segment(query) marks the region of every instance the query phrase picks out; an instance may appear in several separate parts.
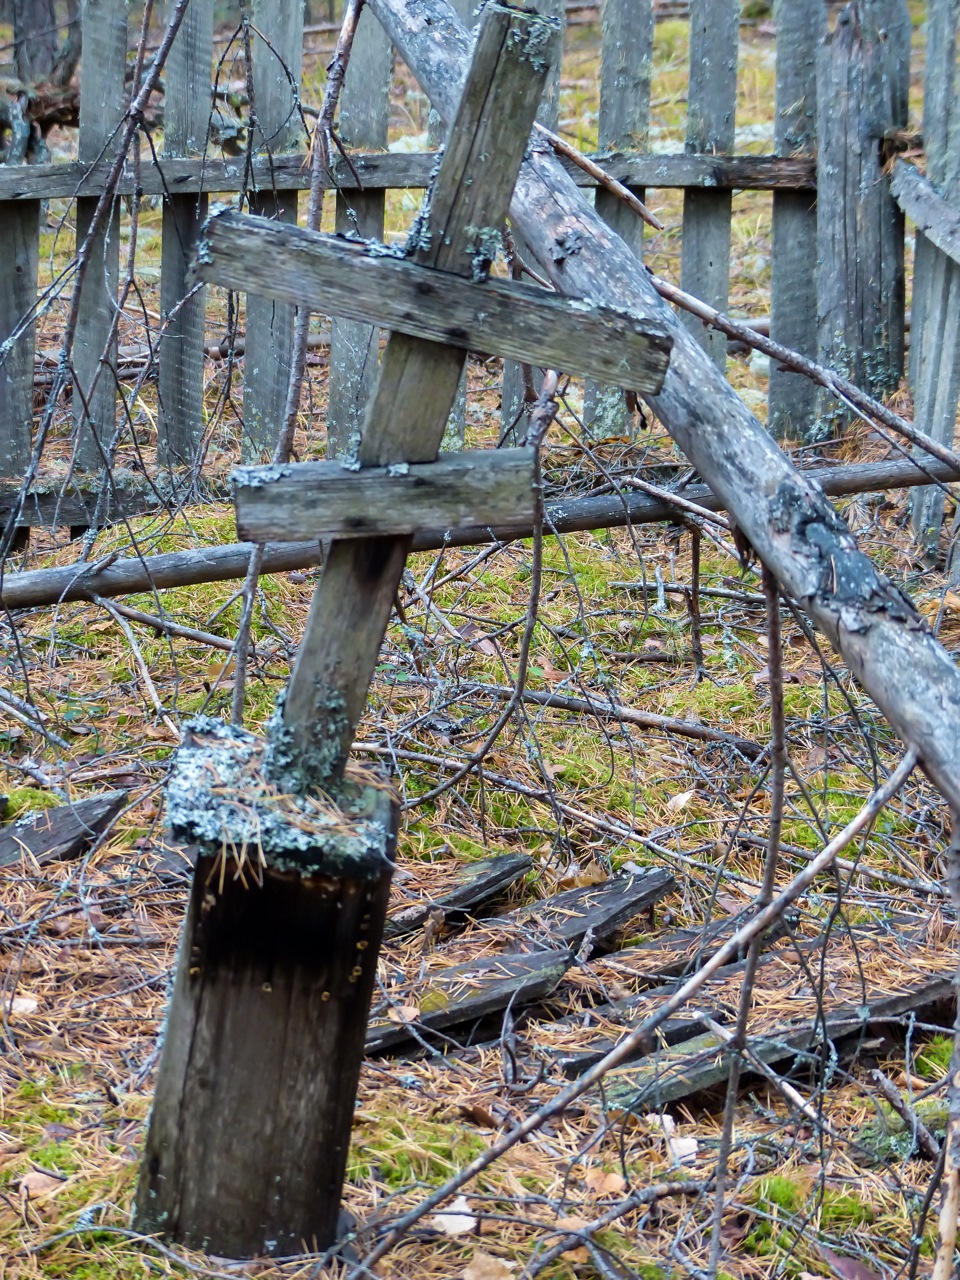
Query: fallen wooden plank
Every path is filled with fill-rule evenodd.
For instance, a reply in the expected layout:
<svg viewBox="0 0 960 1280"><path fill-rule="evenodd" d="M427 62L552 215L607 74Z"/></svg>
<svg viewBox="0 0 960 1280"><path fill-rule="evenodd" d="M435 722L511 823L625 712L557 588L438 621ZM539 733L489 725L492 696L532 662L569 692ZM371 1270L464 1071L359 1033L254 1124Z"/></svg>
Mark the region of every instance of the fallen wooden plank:
<svg viewBox="0 0 960 1280"><path fill-rule="evenodd" d="M393 1021L385 1017L383 1005L373 1008L366 1040L366 1052L375 1053L417 1039L416 1032L448 1028L480 1019L510 1006L514 1008L546 996L556 987L574 957L567 949L515 954L486 956L446 969L428 968L423 976L390 991L391 1002L403 1020Z"/></svg>
<svg viewBox="0 0 960 1280"><path fill-rule="evenodd" d="M434 462L358 469L341 461L305 462L294 465L240 468L232 474L238 537L253 542L290 541L331 536L348 537L412 534L420 528L442 526L454 529L487 521L492 524L515 518L533 520L535 508L534 454L531 448L474 450L442 455Z"/></svg>
<svg viewBox="0 0 960 1280"><path fill-rule="evenodd" d="M533 865L531 856L524 854L505 854L459 865L456 872L454 885L434 895L427 896L394 912L388 919L384 932L384 939L397 938L414 931L423 925L432 911L441 910L447 924L482 906L513 884L529 871Z"/></svg>
<svg viewBox="0 0 960 1280"><path fill-rule="evenodd" d="M43 865L52 861L69 859L78 856L106 829L126 804L128 792L121 790L109 792L27 816L0 830L0 867Z"/></svg>
<svg viewBox="0 0 960 1280"><path fill-rule="evenodd" d="M768 190L779 189L813 191L816 187L816 162L804 157L696 155L653 155L634 152L613 152L592 155L610 175L628 186L663 188L695 187ZM155 196L265 190L308 190L312 174L300 156L276 155L268 159L257 157L248 165L247 159L189 158L160 158L139 168L125 167L115 188L117 195L132 195L136 191ZM0 202L101 195L110 172L110 163L69 162L31 165L0 165ZM375 152L350 155L355 175L342 159L333 165L331 174L320 179L327 189L349 192L358 191L358 177L364 191L399 189L425 189L436 163L435 152L400 154ZM561 161L575 182L583 186L596 186L595 180L570 161Z"/></svg>
<svg viewBox="0 0 960 1280"><path fill-rule="evenodd" d="M351 320L370 323L423 340L490 353L576 375L600 378L620 387L655 393L661 388L672 345L661 322L650 322L640 313L600 306L512 281L472 279L397 256L382 245L330 235L226 210L209 217L196 253L196 278L226 287L243 290Z"/></svg>
<svg viewBox="0 0 960 1280"><path fill-rule="evenodd" d="M609 1116L661 1109L667 1104L711 1088L728 1078L730 1058L719 1038L710 1031L653 1053L639 1065L608 1074L603 1083L602 1107ZM835 1043L847 1037L860 1037L864 1031L956 999L952 976L928 977L894 996L868 997L860 1008L848 1004L826 1014L825 1025L816 1026L808 1019L801 1025L784 1024L748 1038L750 1053L770 1066L815 1049L826 1038ZM742 1065L743 1074L750 1074L749 1058ZM846 1060L856 1056L856 1043Z"/></svg>
<svg viewBox="0 0 960 1280"><path fill-rule="evenodd" d="M528 905L485 923L494 928L497 934L507 933L521 942L534 947L563 944L573 949L578 948L589 932L594 946L608 941L633 918L651 907L675 887L673 874L663 868L654 868L641 874L614 877L601 884L570 889Z"/></svg>

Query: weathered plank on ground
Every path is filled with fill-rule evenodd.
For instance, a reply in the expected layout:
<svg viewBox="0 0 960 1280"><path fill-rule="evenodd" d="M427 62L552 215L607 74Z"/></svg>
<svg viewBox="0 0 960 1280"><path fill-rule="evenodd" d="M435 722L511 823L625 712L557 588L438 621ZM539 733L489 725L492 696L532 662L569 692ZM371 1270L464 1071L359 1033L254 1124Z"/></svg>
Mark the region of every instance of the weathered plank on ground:
<svg viewBox="0 0 960 1280"><path fill-rule="evenodd" d="M532 868L532 858L525 854L502 854L472 862L458 864L454 875L455 883L433 894L401 907L389 916L384 931L384 939L392 939L401 937L420 928L434 911L443 911L445 925L460 921L514 884Z"/></svg>
<svg viewBox="0 0 960 1280"><path fill-rule="evenodd" d="M410 1025L384 1017L382 1008L374 1008L366 1039L366 1052L372 1053L416 1041L415 1031L448 1029L485 1018L510 1006L515 1009L550 995L574 959L569 950L553 950L479 957L460 965L426 970L422 977L391 992L392 1001ZM417 1015L402 1013L405 1007L418 1009Z"/></svg>
<svg viewBox="0 0 960 1280"><path fill-rule="evenodd" d="M127 793L121 790L105 793L29 815L0 829L0 867L23 866L28 870L35 864L43 865L51 861L70 859L82 853L115 819L126 803Z"/></svg>
<svg viewBox="0 0 960 1280"><path fill-rule="evenodd" d="M539 288L496 280L464 279L449 266L445 271L430 271L413 261L387 255L382 248L225 211L210 217L198 252L197 277L234 288L259 289L273 297L364 322L378 319L385 328L429 342L504 355L577 374L590 375L639 391L657 391L666 372L671 344L660 323L649 323L639 314L616 312L583 300L574 302ZM472 271L466 249L461 249L466 275Z"/></svg>
<svg viewBox="0 0 960 1280"><path fill-rule="evenodd" d="M233 477L238 537L253 542L280 541L329 536L352 537L411 534L423 527L456 528L489 520L491 524L514 518L533 520L536 502L533 450L526 449L478 450L441 455L436 462L350 469L335 461L298 464L294 466L239 469Z"/></svg>
<svg viewBox="0 0 960 1280"><path fill-rule="evenodd" d="M654 304L655 291L641 264L588 206L562 168L548 155L533 149L521 168L511 204L511 217L527 238L543 269L559 291L615 304L642 305L670 325L675 341L662 392L649 400L652 409L685 454L730 510L742 532L789 593L801 601L899 734L917 748L923 767L950 801L960 808L960 670L924 625L916 609L859 550L855 539L817 488L803 478L664 304ZM367 0L442 116L452 117L462 81L467 49L467 35L443 0L421 0L415 11L400 0Z"/></svg>
<svg viewBox="0 0 960 1280"><path fill-rule="evenodd" d="M338 129L342 145L353 148L386 149L393 56L391 43L373 14L366 10L361 10L339 103ZM327 424L327 457L346 457L354 453L367 405L375 388L379 357L380 330L368 323L336 317L331 326ZM337 190L335 220L337 233L372 240L383 240L385 197L384 190L345 191Z"/></svg>
<svg viewBox="0 0 960 1280"><path fill-rule="evenodd" d="M951 258L954 263L960 264L960 210L941 196L931 182L912 164L901 159L895 162L891 180L891 191L899 206L931 244Z"/></svg>
<svg viewBox="0 0 960 1280"><path fill-rule="evenodd" d="M652 71L654 23L652 0L603 0L601 8L601 67L598 139L601 151L646 147L648 133L650 90ZM628 422L625 400L620 390L589 381L585 387L583 423L590 436L597 439L632 433L632 423ZM615 230L638 258L642 257L644 224L634 211L612 193L601 188L596 193L596 212ZM633 192L641 202L645 199L644 187L634 187Z"/></svg>
<svg viewBox="0 0 960 1280"><path fill-rule="evenodd" d="M690 47L686 149L690 152L730 153L734 150L740 6L739 0L690 0ZM683 209L681 287L721 311L726 311L729 289L730 239L732 205L730 192L686 191ZM720 332L708 329L694 317L684 313L683 323L722 372L726 363L726 340Z"/></svg>
<svg viewBox="0 0 960 1280"><path fill-rule="evenodd" d="M251 32L254 96L250 114L256 119L253 146L268 158L264 179L257 192L249 197L251 212L289 223L296 223L298 202L296 190L283 190L271 179L275 163L284 152L299 152L304 136L300 110L300 87L302 75L302 36L304 0L253 0L253 28ZM284 417L291 364L294 329L294 307L255 295L246 299L246 358L244 376L242 455L245 461L263 461L272 454ZM309 165L304 166L302 153L292 157L308 177Z"/></svg>
<svg viewBox="0 0 960 1280"><path fill-rule="evenodd" d="M602 1105L608 1116L659 1110L667 1104L709 1089L728 1078L731 1056L724 1051L725 1043L714 1032L708 1032L651 1053L640 1065L609 1073L604 1080ZM816 1050L825 1038L834 1043L850 1037L852 1052L846 1055L847 1062L854 1056L864 1031L951 1002L955 994L952 979L945 976L922 977L896 996L868 994L860 1007L846 1005L827 1012L822 1025L781 1025L748 1038L750 1053L769 1066ZM742 1062L741 1071L750 1074L750 1057Z"/></svg>
<svg viewBox="0 0 960 1280"><path fill-rule="evenodd" d="M597 153L593 156L611 176L631 187L815 191L817 165L807 157L696 155L652 155L633 152ZM139 182L144 195L227 193L251 190L303 191L311 186L311 173L300 155L277 155L271 161L256 157L248 172L245 160L163 158L143 166L139 181L130 167L124 169L117 187L118 195L132 195ZM94 161L0 167L0 200L72 199L80 195L95 197L104 191L109 165ZM357 177L364 191L427 188L437 157L431 152L402 154L372 152L351 154L356 177L343 160L337 160L322 181L325 189L358 192ZM596 181L567 159L559 162L579 186L596 187Z"/></svg>
<svg viewBox="0 0 960 1280"><path fill-rule="evenodd" d="M170 195L163 208L161 260L161 317L167 325L159 351L159 395L158 452L161 461L169 466L189 466L196 461L203 434L204 346L205 289L186 300L188 289L187 272L208 205L205 194ZM211 108L210 84L213 46L214 0L191 0L167 60L163 144L163 154L204 156Z"/></svg>
<svg viewBox="0 0 960 1280"><path fill-rule="evenodd" d="M134 557L6 574L0 584L0 604L7 608L28 608L100 596L113 596L243 577L248 570L251 544L241 543L142 557ZM631 492L546 504L545 531L547 535L674 520L677 511L666 501ZM921 467L908 459L820 468L798 473L834 496L925 484L931 476L943 482L960 481L960 474L945 464L932 460ZM515 523L461 530L423 530L413 537L412 550L434 550L447 546L471 546L532 536L532 526ZM277 573L313 567L323 563L323 547L318 541L269 544L265 550L262 573ZM51 524L56 496L34 494L24 515L24 524ZM684 496L709 510L725 510L725 503L705 486L687 486ZM0 516L12 509L14 493L0 485ZM153 502L137 506L132 499L124 510L133 514L157 507Z"/></svg>
<svg viewBox="0 0 960 1280"><path fill-rule="evenodd" d="M577 887L524 906L488 922L498 933L505 933L527 945L539 947L561 944L576 950L589 933L593 941L591 949L608 941L634 917L648 910L675 888L673 873L661 868L654 868L641 874L615 876L599 885Z"/></svg>
<svg viewBox="0 0 960 1280"><path fill-rule="evenodd" d="M817 353L816 278L811 266L816 259L817 212L815 198L811 192L774 191L771 264L771 334L778 342L813 359ZM824 33L824 10L821 0L776 0L776 99L774 129L776 152L782 156L806 155L813 161L816 155L816 48ZM771 363L768 398L768 424L777 439L806 437L816 419L816 388L808 379Z"/></svg>

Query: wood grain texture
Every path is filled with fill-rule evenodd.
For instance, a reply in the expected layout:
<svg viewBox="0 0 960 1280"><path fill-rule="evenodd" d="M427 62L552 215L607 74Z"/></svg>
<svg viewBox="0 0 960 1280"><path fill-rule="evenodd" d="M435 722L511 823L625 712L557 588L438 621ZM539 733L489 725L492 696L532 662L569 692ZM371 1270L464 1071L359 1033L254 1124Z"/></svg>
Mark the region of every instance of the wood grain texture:
<svg viewBox="0 0 960 1280"><path fill-rule="evenodd" d="M327 426L327 457L346 457L355 452L366 409L375 388L379 359L380 329L370 324L338 317L331 324ZM338 122L340 137L345 146L357 149L385 149L387 142L390 86L393 62L393 47L372 13L362 9L341 95ZM381 189L361 192L336 192L336 232L378 241L383 239L385 195Z"/></svg>
<svg viewBox="0 0 960 1280"><path fill-rule="evenodd" d="M622 183L636 187L814 191L816 187L816 162L804 157L697 155L653 155L627 151L595 154L593 158ZM225 193L244 191L307 191L311 176L300 155L279 155L269 160L255 157L250 176L241 160L213 158L205 160L164 158L142 165L141 187L145 195ZM100 161L0 166L0 202L96 196L103 190L109 166ZM352 153L351 160L366 192L390 189L425 189L437 159L433 153L372 153ZM338 159L324 185L327 190L357 191L356 180L346 163ZM577 186L594 187L596 181L568 160L559 160ZM126 167L117 185L117 195L131 195L137 182L133 171Z"/></svg>
<svg viewBox="0 0 960 1280"><path fill-rule="evenodd" d="M291 467L242 469L233 476L238 536L250 542L281 541L328 537L371 537L412 534L420 528L469 526L518 518L532 521L535 509L534 462L531 449L479 450L443 455L433 463L349 470L336 462L303 463Z"/></svg>
<svg viewBox="0 0 960 1280"><path fill-rule="evenodd" d="M297 107L302 73L303 0L253 0L253 19L259 35L253 35L253 72L256 124L253 141L258 151L268 157L266 178L258 193L250 196L250 210L255 213L289 223L297 223L297 191L281 189L271 176L276 159L290 152L301 153L304 135ZM257 296L246 298L246 350L241 451L245 461L264 461L272 454L284 416L291 365L295 318L294 307ZM303 169L303 155L296 154L293 161Z"/></svg>
<svg viewBox="0 0 960 1280"><path fill-rule="evenodd" d="M191 1247L232 1257L298 1253L304 1245L322 1250L335 1239L363 1045L392 868L375 879L340 879L264 869L259 884L228 875L221 881L213 857L199 857L179 957L134 1213L137 1230L161 1233ZM384 813L388 857L392 857L397 815Z"/></svg>
<svg viewBox="0 0 960 1280"><path fill-rule="evenodd" d="M484 276L493 255L491 232L500 227L527 141L552 53L549 25L535 15L490 4L485 8L472 63L420 231L413 261L466 278ZM340 777L360 717L411 542L407 539L334 541L312 605L283 708L283 728L298 766L285 784L294 788ZM395 333L388 340L377 389L363 429L358 461L365 466L432 460L437 453L463 369L463 351Z"/></svg>
<svg viewBox="0 0 960 1280"><path fill-rule="evenodd" d="M810 193L774 191L771 268L771 334L780 343L813 359L817 353L816 276L810 265L816 261L817 204ZM804 155L814 161L816 153L816 49L826 27L822 0L777 0L774 13L777 28L776 69L775 147L780 156ZM816 389L808 379L772 364L768 392L768 425L778 440L807 438L816 419Z"/></svg>
<svg viewBox="0 0 960 1280"><path fill-rule="evenodd" d="M654 21L652 0L603 0L601 8L601 70L598 141L601 151L641 149L646 146L649 124L650 85L652 73ZM619 387L607 387L588 379L585 389L583 422L588 434L595 439L633 434L633 422L629 421L624 397ZM644 227L642 220L613 194L601 188L597 190L595 207L598 213L621 237L638 258L642 258ZM633 187L634 194L642 201L646 198L644 187Z"/></svg>
<svg viewBox="0 0 960 1280"><path fill-rule="evenodd" d="M786 589L804 605L901 736L916 747L924 768L951 803L960 804L960 670L924 625L915 609L857 547L856 541L819 490L796 469L656 294L640 262L584 201L562 168L549 156L533 150L521 168L511 203L511 218L522 231L557 290L613 304L643 305L669 325L675 341L662 392L648 400L659 420L729 510L749 540ZM466 35L443 0L367 0L442 115L453 107L465 67ZM558 258L555 252L575 233L581 237L577 251Z"/></svg>
<svg viewBox="0 0 960 1280"><path fill-rule="evenodd" d="M184 302L188 290L187 273L208 205L205 194L174 195L164 202L161 257L161 316L168 324L159 352L159 397L158 453L161 462L171 466L188 466L196 461L203 434L204 290ZM164 154L204 156L211 105L210 85L213 44L214 0L191 0L167 61L163 146Z"/></svg>
<svg viewBox="0 0 960 1280"><path fill-rule="evenodd" d="M230 212L215 215L207 223L197 265L198 277L230 287L262 292L273 298L361 321L379 320L385 328L433 343L496 354L594 377L637 391L657 391L667 367L670 343L660 323L606 309L582 300L569 300L537 287L493 279L478 283L448 271L426 270L415 262L391 257L370 246ZM469 271L470 257L461 251L460 257ZM366 426L364 452L372 448Z"/></svg>
<svg viewBox="0 0 960 1280"><path fill-rule="evenodd" d="M529 393L521 366L516 360L506 359L503 364L501 392L501 438L508 444L519 444L525 440L528 422ZM562 43L544 88L536 117L539 122L552 131L556 131L559 121L559 79L562 57ZM537 7L540 12L553 18L563 25L566 11L565 0L539 0ZM533 257L522 236L511 226L517 252L527 262ZM530 366L534 390L539 391L544 375L544 367L538 363L526 361Z"/></svg>
<svg viewBox="0 0 960 1280"><path fill-rule="evenodd" d="M5 574L0 589L0 604L9 609L29 608L101 596L109 597L244 577L248 569L252 544L243 543L116 560L101 566L84 562L61 567ZM545 534L564 533L674 520L676 512L668 502L628 492L546 503ZM928 483L929 476L945 482L960 482L960 475L941 462L929 461L921 468L907 458L885 462L821 468L798 473L804 484L812 483L830 495L847 495ZM513 521L503 525L451 531L441 529L421 530L413 537L412 550L435 550L445 546L470 546L530 537L533 527ZM322 543L314 541L266 545L262 573L278 573L310 568L324 563ZM725 501L704 486L687 486L684 496L711 510L725 510ZM0 517L11 510L16 491L10 489L0 500ZM38 505L36 523L50 524L49 508ZM130 515L147 509L130 504Z"/></svg>
<svg viewBox="0 0 960 1280"><path fill-rule="evenodd" d="M878 25L874 7L866 0L855 0L839 13L836 26L818 49L817 100L832 105L818 117L818 345L820 362L834 366L873 395L881 396L896 387L902 370L904 291L902 217L891 198L878 141L892 116L896 85L890 70L895 51ZM825 394L818 395L822 432L845 423L849 415Z"/></svg>
<svg viewBox="0 0 960 1280"><path fill-rule="evenodd" d="M42 866L49 862L76 857L93 843L110 825L126 804L127 792L122 790L104 793L50 809L3 827L0 831L0 867L23 866L28 870L35 864Z"/></svg>
<svg viewBox="0 0 960 1280"><path fill-rule="evenodd" d="M690 61L686 147L687 151L731 153L734 147L740 0L690 0ZM721 311L726 311L729 292L731 201L730 193L687 191L683 197L681 287ZM726 363L726 343L723 334L707 328L697 318L685 313L681 321L722 372Z"/></svg>
<svg viewBox="0 0 960 1280"><path fill-rule="evenodd" d="M108 441L114 433L116 420L116 385L108 370L99 378L91 395L102 357L115 358L115 344L107 351L107 342L115 311L119 270L119 208L115 210L91 245L88 268L82 286L73 358L76 382L73 398L74 427L78 441L76 455L82 469L95 469L101 465L101 453L96 441ZM113 136L124 111L128 5L125 0L82 0L83 50L78 152L81 163L112 157ZM76 208L76 239L79 246L86 239L97 203L97 197L78 197Z"/></svg>
<svg viewBox="0 0 960 1280"><path fill-rule="evenodd" d="M32 444L35 325L31 315L36 305L39 256L40 201L29 201L22 204L0 203L0 476L17 476L22 474L30 457Z"/></svg>

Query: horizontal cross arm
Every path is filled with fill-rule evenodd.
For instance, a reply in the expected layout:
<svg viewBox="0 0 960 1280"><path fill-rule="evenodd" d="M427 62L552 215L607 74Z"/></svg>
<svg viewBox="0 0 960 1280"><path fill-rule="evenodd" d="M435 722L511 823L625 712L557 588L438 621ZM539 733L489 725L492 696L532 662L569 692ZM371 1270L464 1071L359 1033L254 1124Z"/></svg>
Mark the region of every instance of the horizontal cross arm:
<svg viewBox="0 0 960 1280"><path fill-rule="evenodd" d="M521 449L479 450L441 455L436 462L352 470L337 462L310 462L293 465L240 468L233 476L239 538L253 542L288 541L335 536L339 538L411 534L423 528L456 529L517 519L533 520L535 504L535 479L533 450Z"/></svg>
<svg viewBox="0 0 960 1280"><path fill-rule="evenodd" d="M225 211L209 218L197 258L197 276L208 282L269 296L275 299L463 349L481 351L655 395L663 383L672 343L663 324L634 314L517 283L491 279L480 283L389 255L382 246L309 231L272 220Z"/></svg>

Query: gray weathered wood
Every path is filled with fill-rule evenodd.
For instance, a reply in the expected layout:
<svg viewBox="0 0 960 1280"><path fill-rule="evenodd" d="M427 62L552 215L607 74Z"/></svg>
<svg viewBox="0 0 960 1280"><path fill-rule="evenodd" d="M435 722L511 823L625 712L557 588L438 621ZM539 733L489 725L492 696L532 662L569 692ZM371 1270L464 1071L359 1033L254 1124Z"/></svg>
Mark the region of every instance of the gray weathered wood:
<svg viewBox="0 0 960 1280"><path fill-rule="evenodd" d="M516 1009L548 995L555 989L574 960L572 952L566 949L478 957L460 965L443 967L433 973L427 972L410 985L391 994L398 1007L421 1005L421 1009L410 1025L384 1017L384 1010L374 1008L366 1037L366 1052L377 1053L413 1042L421 1044L424 1031L448 1028L485 1017L509 1007Z"/></svg>
<svg viewBox="0 0 960 1280"><path fill-rule="evenodd" d="M333 458L354 455L366 408L375 387L379 356L380 330L372 325L337 317L331 327L327 424L327 456ZM391 43L370 11L362 10L341 94L338 126L342 143L350 148L377 149L386 148L389 116L389 89L392 75L393 53ZM336 199L336 229L338 233L373 240L383 240L385 197L382 189L349 193L338 191Z"/></svg>
<svg viewBox="0 0 960 1280"><path fill-rule="evenodd" d="M404 936L420 928L434 912L442 912L445 929L455 924L462 924L468 914L476 914L476 909L486 905L494 897L504 892L532 869L533 859L526 854L503 854L457 865L453 870L454 884L431 891L431 879L435 874L435 867L428 863L423 874L427 896L403 906L389 915L384 932L385 940ZM417 863L404 868L410 875L417 876ZM410 880L405 876L403 887L405 893L410 894Z"/></svg>
<svg viewBox="0 0 960 1280"><path fill-rule="evenodd" d="M390 790L347 783L336 807L329 798L297 801L275 792L264 775L264 740L208 718L187 725L168 783L166 805L171 838L198 851L136 1199L135 1222L139 1231L160 1232L192 1247L233 1257L296 1253L305 1242L322 1249L334 1241L366 1026L393 867L399 805Z"/></svg>
<svg viewBox="0 0 960 1280"><path fill-rule="evenodd" d="M493 255L492 249L528 139L540 93L554 50L556 27L539 16L490 4L485 9L469 74L425 216L416 232L415 262L465 277L484 277ZM280 733L292 764L284 782L295 790L339 777L362 712L410 543L406 538L334 541L309 613L307 627L284 703ZM377 389L364 426L358 461L365 466L432 460L437 453L464 365L463 351L395 333L388 340Z"/></svg>
<svg viewBox="0 0 960 1280"><path fill-rule="evenodd" d="M595 377L642 392L659 388L669 359L669 344L660 325L635 316L613 313L582 300L572 303L538 287L490 279L479 283L449 270L441 274L409 260L384 255L383 249L225 211L210 218L198 254L197 275L229 287L260 291L274 298L364 322L378 318L385 328L435 343L493 353ZM464 254L465 270L470 271L469 258Z"/></svg>
<svg viewBox="0 0 960 1280"><path fill-rule="evenodd" d="M254 24L263 36L252 34L255 123L254 146L269 156L268 173L275 157L301 148L304 135L298 109L302 67L303 0L252 0ZM272 454L284 416L291 364L294 329L294 307L256 296L246 298L246 338L242 454L245 461L262 461ZM290 223L297 222L297 192L278 188L268 176L257 194L250 197L251 212ZM303 168L302 154L295 159Z"/></svg>
<svg viewBox="0 0 960 1280"><path fill-rule="evenodd" d="M102 462L97 440L108 441L114 433L116 418L116 385L108 370L98 376L115 312L119 271L119 208L116 204L112 215L92 243L87 271L82 285L73 358L76 381L73 402L78 464L85 469L97 468ZM124 111L128 5L125 0L82 0L83 50L78 154L81 161L89 163L111 153L112 139ZM85 196L76 199L76 236L78 246L85 240L97 205L97 198Z"/></svg>
<svg viewBox="0 0 960 1280"><path fill-rule="evenodd" d="M960 380L960 222L955 211L960 198L960 113L957 106L957 32L960 14L958 0L931 0L928 10L924 108L924 134L927 159L927 181L903 162L897 164L892 184L902 209L916 224L910 375L916 419L923 429L943 443L953 445ZM912 497L912 521L915 537L929 551L937 545L943 518L943 498L933 489L919 489Z"/></svg>
<svg viewBox="0 0 960 1280"><path fill-rule="evenodd" d="M204 289L185 303L188 268L207 207L205 194L172 196L164 204L162 228L161 275L161 315L167 326L159 352L159 405L158 450L160 461L172 467L189 466L196 461L203 433ZM192 0L167 59L163 149L165 155L204 155L212 100L209 91L211 73L214 0Z"/></svg>
<svg viewBox="0 0 960 1280"><path fill-rule="evenodd" d="M34 864L42 866L51 861L69 859L77 856L91 845L109 826L124 807L128 793L121 790L93 796L28 816L0 829L0 867L23 866L28 872Z"/></svg>
<svg viewBox="0 0 960 1280"><path fill-rule="evenodd" d="M695 155L651 155L634 152L616 152L594 155L612 177L632 187L815 191L816 164L806 157ZM294 192L309 189L312 174L300 155L279 155L270 160L255 158L249 175L242 160L226 158L192 159L164 158L152 163L144 156L140 185L145 196L205 192L233 193L251 188ZM94 197L103 191L109 165L95 162L61 162L48 164L0 166L0 200L73 199L80 193ZM350 157L366 192L388 189L425 189L437 159L433 153L372 153L356 153ZM356 192L356 178L343 160L334 162L331 176L322 179L325 188ZM567 159L558 161L580 187L596 186L595 180ZM125 168L116 187L118 195L132 195L137 182L133 169Z"/></svg>
<svg viewBox="0 0 960 1280"><path fill-rule="evenodd" d="M240 469L233 476L238 536L252 543L328 537L374 537L410 534L424 527L458 527L518 518L532 521L535 508L534 461L531 449L466 451L442 455L436 462L349 470L336 461L304 463L293 466Z"/></svg>
<svg viewBox="0 0 960 1280"><path fill-rule="evenodd" d="M30 457L32 441L35 326L32 316L37 296L40 202L31 200L20 205L0 203L0 476L16 476L22 474Z"/></svg>
<svg viewBox="0 0 960 1280"><path fill-rule="evenodd" d="M523 369L517 361L505 360L503 366L501 400L501 436L507 443L522 443L526 436L528 401L529 390L525 382ZM550 130L556 130L559 117L559 81L561 66L561 51L558 55L548 77L537 113L537 120ZM565 0L538 0L537 8L542 14L551 16L563 25L565 17ZM526 260L531 257L529 250L516 228L511 227L517 251ZM532 366L533 390L538 393L544 373L543 367Z"/></svg>
<svg viewBox="0 0 960 1280"><path fill-rule="evenodd" d="M951 803L960 804L960 670L923 624L915 608L859 550L855 539L817 488L803 478L658 296L641 264L587 205L561 167L548 155L533 149L521 167L511 204L511 215L557 290L606 302L641 304L669 324L675 342L662 391L649 399L653 412L732 513L737 524L789 593L799 599L883 711L898 734L916 746L924 768ZM415 10L400 0L367 0L442 116L451 116L464 75L466 35L443 0L420 0ZM578 252L557 255L574 236Z"/></svg>
<svg viewBox="0 0 960 1280"><path fill-rule="evenodd" d="M814 359L817 351L816 292L815 274L817 217L815 200L809 193L774 191L771 270L771 335L779 342ZM822 0L777 0L774 13L777 28L775 142L777 154L816 156L816 51L825 29L825 14ZM816 418L817 391L808 379L772 364L768 395L768 425L777 439L801 439L808 436Z"/></svg>
<svg viewBox="0 0 960 1280"><path fill-rule="evenodd" d="M8 609L34 608L61 602L113 596L240 578L248 572L251 544L243 543L114 560L105 565L83 563L54 568L5 574L0 585L0 604ZM549 535L674 520L677 511L668 502L628 492L546 504L544 532ZM922 470L907 458L886 462L822 468L800 473L804 484L815 483L830 495L865 493L926 483L929 475L943 481L960 482L960 475L941 462L927 462ZM413 538L412 550L434 550L447 546L470 546L530 537L532 525L515 523L458 530L422 530ZM311 541L266 546L262 573L278 573L313 567L323 563L322 543ZM24 514L26 523L50 525L56 496L35 495ZM683 490L687 498L711 510L725 510L726 503L704 486L690 486ZM0 518L11 511L16 498L16 489L0 490ZM157 508L132 503L122 510L129 516Z"/></svg>
<svg viewBox="0 0 960 1280"><path fill-rule="evenodd" d="M821 362L833 365L871 393L881 396L896 386L902 369L904 298L902 216L891 198L880 149L881 136L894 120L895 101L899 99L896 50L879 24L878 7L869 0L855 0L839 13L835 30L826 37L818 52L817 101L832 104L818 115L818 342ZM824 395L818 397L825 430L830 422L843 423L847 417Z"/></svg>
<svg viewBox="0 0 960 1280"><path fill-rule="evenodd" d="M690 0L690 62L686 148L690 152L731 153L734 148L740 0ZM722 311L726 311L729 289L730 235L732 202L730 193L687 191L683 201L681 287ZM722 372L726 363L726 343L722 334L708 329L693 316L683 315L683 323Z"/></svg>
<svg viewBox="0 0 960 1280"><path fill-rule="evenodd" d="M643 149L647 143L654 25L652 0L603 0L601 11L602 32L599 125L599 145L601 150ZM625 401L621 388L604 388L590 379L585 386L583 421L588 434L596 439L632 433L632 424L628 423ZM642 258L644 227L642 220L613 194L601 188L596 193L596 211L621 237L638 258ZM642 202L645 197L644 187L634 187L634 193Z"/></svg>

